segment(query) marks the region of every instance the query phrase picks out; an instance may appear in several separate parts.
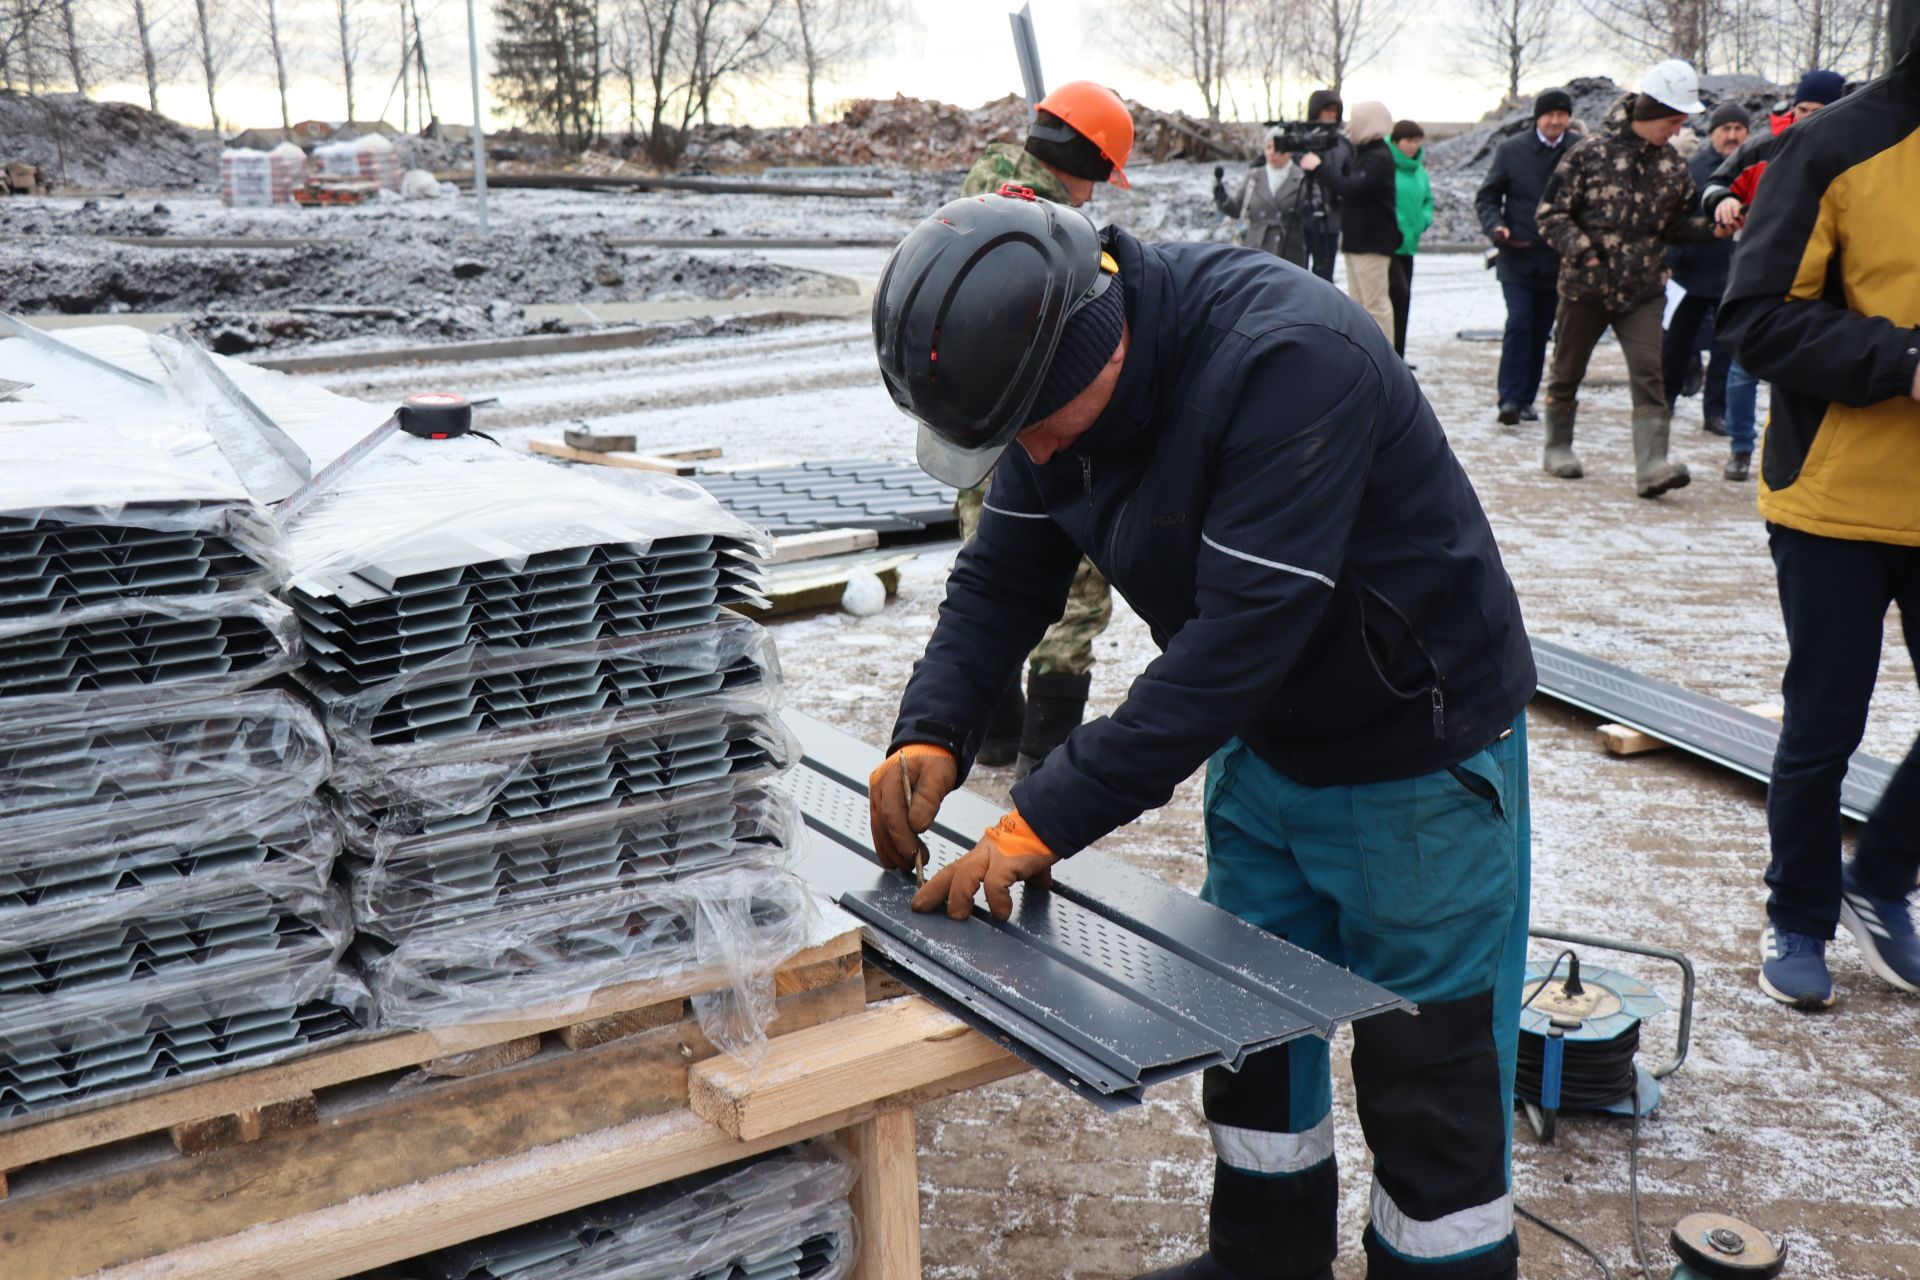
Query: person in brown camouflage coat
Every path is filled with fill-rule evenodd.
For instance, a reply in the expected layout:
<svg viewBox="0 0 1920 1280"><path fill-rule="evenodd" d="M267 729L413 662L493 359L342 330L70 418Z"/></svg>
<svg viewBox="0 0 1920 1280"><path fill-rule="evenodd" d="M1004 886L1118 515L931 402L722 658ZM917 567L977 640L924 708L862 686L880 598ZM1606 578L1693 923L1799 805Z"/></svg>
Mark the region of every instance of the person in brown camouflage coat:
<svg viewBox="0 0 1920 1280"><path fill-rule="evenodd" d="M1560 255L1555 347L1546 392L1544 469L1568 480L1584 474L1572 444L1577 393L1598 338L1611 326L1627 360L1632 400L1636 491L1643 497L1653 498L1690 482L1686 466L1666 459L1671 415L1663 389L1661 350L1668 244L1713 240L1718 233L1711 220L1695 211L1695 186L1684 161L1670 143L1697 102L1697 77L1685 63L1656 66L1644 87L1659 85L1662 97L1646 91L1625 96L1613 105L1599 131L1573 148L1548 180L1538 212L1539 231Z"/></svg>

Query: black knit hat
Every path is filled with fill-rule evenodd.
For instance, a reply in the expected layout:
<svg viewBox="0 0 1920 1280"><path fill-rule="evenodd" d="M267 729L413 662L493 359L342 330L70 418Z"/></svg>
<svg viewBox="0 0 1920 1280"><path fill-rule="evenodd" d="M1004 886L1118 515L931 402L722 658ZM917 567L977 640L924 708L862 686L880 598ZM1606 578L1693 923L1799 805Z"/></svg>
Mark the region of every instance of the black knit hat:
<svg viewBox="0 0 1920 1280"><path fill-rule="evenodd" d="M1092 383L1116 351L1125 321L1125 292L1118 274L1107 275L1105 289L1069 317L1044 379L1023 425L1031 426L1058 411Z"/></svg>
<svg viewBox="0 0 1920 1280"><path fill-rule="evenodd" d="M1394 124L1390 134L1390 140L1397 143L1405 138L1424 139L1425 135L1423 128L1415 121L1410 119L1402 119Z"/></svg>
<svg viewBox="0 0 1920 1280"><path fill-rule="evenodd" d="M1569 92L1560 88L1550 88L1541 92L1536 98L1533 105L1533 117L1536 121L1542 116L1552 111L1558 110L1565 111L1571 115L1573 110L1573 102Z"/></svg>
<svg viewBox="0 0 1920 1280"><path fill-rule="evenodd" d="M1726 124L1737 123L1745 127L1751 127L1751 118L1746 109L1736 101L1728 101L1717 106L1708 117L1707 127L1709 133Z"/></svg>

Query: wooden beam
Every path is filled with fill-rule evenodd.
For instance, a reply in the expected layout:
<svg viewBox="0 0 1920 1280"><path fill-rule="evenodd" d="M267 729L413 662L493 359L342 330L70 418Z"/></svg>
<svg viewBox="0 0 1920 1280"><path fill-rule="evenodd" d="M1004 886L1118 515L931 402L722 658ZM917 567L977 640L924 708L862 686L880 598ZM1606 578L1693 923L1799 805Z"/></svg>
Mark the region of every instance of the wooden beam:
<svg viewBox="0 0 1920 1280"><path fill-rule="evenodd" d="M1610 754L1628 756L1671 748L1671 743L1628 726L1615 723L1605 723L1596 729L1596 739L1600 746ZM1777 722L1783 720L1784 708L1778 701L1751 705L1741 709L1747 712Z"/></svg>
<svg viewBox="0 0 1920 1280"><path fill-rule="evenodd" d="M913 1088L993 1062L1007 1051L922 999L872 1006L861 1016L781 1038L758 1064L750 1067L733 1058L716 1058L695 1065L689 1072L688 1101L694 1112L731 1135L748 1140L807 1123L842 1110L870 1093L876 1080L897 1088Z"/></svg>
<svg viewBox="0 0 1920 1280"><path fill-rule="evenodd" d="M846 1131L846 1139L861 1171L850 1197L858 1228L859 1258L851 1280L897 1280L921 1276L917 1143L913 1110L903 1108L884 1111Z"/></svg>
<svg viewBox="0 0 1920 1280"><path fill-rule="evenodd" d="M573 462L650 471L682 477L694 475L698 468L694 462L621 451L600 451L574 448L562 443L536 439L529 441L528 447L533 453Z"/></svg>
<svg viewBox="0 0 1920 1280"><path fill-rule="evenodd" d="M188 1123L216 1118L367 1076L393 1071L575 1024L659 1005L725 986L730 979L723 965L715 965L675 975L602 989L586 1003L530 1009L510 1020L472 1023L354 1041L274 1065L255 1068L197 1083L179 1084L153 1094L0 1132L0 1172ZM842 918L824 927L814 944L790 957L776 974L777 984L785 973L860 957L860 934Z"/></svg>
<svg viewBox="0 0 1920 1280"><path fill-rule="evenodd" d="M878 532L871 529L825 529L813 532L775 537L774 554L768 564L782 564L878 548Z"/></svg>
<svg viewBox="0 0 1920 1280"><path fill-rule="evenodd" d="M885 1111L907 1109L1025 1071L1021 1061L1005 1053L988 1065L914 1089L864 1101L842 1113L757 1140L738 1141L683 1108L444 1174L415 1184L304 1212L287 1211L276 1219L157 1258L105 1270L96 1280L228 1280L236 1276L272 1276L279 1280L325 1280L357 1273L830 1132L849 1129ZM869 1081L871 1092L886 1091L889 1082Z"/></svg>
<svg viewBox="0 0 1920 1280"><path fill-rule="evenodd" d="M396 1094L376 1081L370 1097L322 1119L320 1125L200 1156L133 1165L37 1192L18 1188L0 1206L0 1241L5 1241L6 1280L51 1280L122 1265L282 1219L318 1212L460 1169L683 1108L687 1083L686 1064L717 1052L691 1020L575 1053L554 1051L525 1063L468 1079L432 1082ZM803 1028L864 1015L864 983L859 979L781 999L773 1030L775 1042ZM411 1236L388 1242L396 1259L436 1246ZM270 1272L257 1261L227 1275L281 1274L277 1264ZM473 1235L512 1225L498 1220ZM328 1262L332 1276L354 1270Z"/></svg>

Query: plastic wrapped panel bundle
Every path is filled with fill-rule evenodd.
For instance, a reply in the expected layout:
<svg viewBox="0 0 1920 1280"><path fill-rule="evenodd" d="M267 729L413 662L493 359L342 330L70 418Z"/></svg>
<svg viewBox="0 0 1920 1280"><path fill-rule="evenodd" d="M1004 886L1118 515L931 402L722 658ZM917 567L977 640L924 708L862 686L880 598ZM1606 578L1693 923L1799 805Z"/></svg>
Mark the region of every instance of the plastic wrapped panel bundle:
<svg viewBox="0 0 1920 1280"><path fill-rule="evenodd" d="M748 788L666 798L652 804L585 811L538 822L520 822L492 829L384 840L373 858L349 858L354 919L359 931L400 942L417 930L458 921L464 928L489 919L504 920L563 900L586 903L591 895L663 885L716 870L785 867L801 824L796 807L784 795Z"/></svg>
<svg viewBox="0 0 1920 1280"><path fill-rule="evenodd" d="M313 794L330 770L327 738L310 710L295 696L279 691L255 691L220 699L158 704L140 701L119 705L67 699L33 719L0 722L0 876L44 878L46 868L134 850L177 849L186 854L242 834L276 835L282 816ZM25 893L27 884L19 879L14 892Z"/></svg>
<svg viewBox="0 0 1920 1280"><path fill-rule="evenodd" d="M401 1265L406 1274L426 1280L687 1280L792 1277L808 1280L845 1280L857 1255L855 1229L847 1201L858 1171L854 1162L830 1142L813 1142L686 1177L476 1240Z"/></svg>

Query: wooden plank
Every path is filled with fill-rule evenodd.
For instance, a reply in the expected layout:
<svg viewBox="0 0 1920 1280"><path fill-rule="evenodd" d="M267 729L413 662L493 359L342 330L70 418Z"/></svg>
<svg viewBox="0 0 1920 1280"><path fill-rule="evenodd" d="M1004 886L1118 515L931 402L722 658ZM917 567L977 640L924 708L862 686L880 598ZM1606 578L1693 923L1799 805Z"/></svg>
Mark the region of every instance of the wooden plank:
<svg viewBox="0 0 1920 1280"><path fill-rule="evenodd" d="M850 1197L858 1228L859 1257L851 1280L917 1280L921 1275L920 1232L916 1131L913 1110L904 1108L884 1111L846 1131L845 1137L861 1171Z"/></svg>
<svg viewBox="0 0 1920 1280"><path fill-rule="evenodd" d="M322 1117L322 1124L188 1160L175 1157L37 1191L21 1189L0 1204L0 1241L6 1242L6 1280L50 1280L128 1263L282 1218L303 1215L599 1130L683 1108L687 1085L686 1065L716 1054L692 1019L577 1053L552 1052L516 1066L463 1080L433 1082L399 1093L376 1087L367 1100ZM829 1021L865 1017L864 983L858 978L782 999L772 1029L776 1042ZM397 1258L435 1247L411 1235ZM262 1275L259 1264L226 1273ZM475 1234L510 1224L498 1221Z"/></svg>
<svg viewBox="0 0 1920 1280"><path fill-rule="evenodd" d="M605 452L609 451L632 452L636 447L636 436L632 433L602 433L583 428L568 427L563 430L563 442L568 448L593 452Z"/></svg>
<svg viewBox="0 0 1920 1280"><path fill-rule="evenodd" d="M427 1076L439 1078L468 1078L525 1061L537 1055L542 1048L542 1036L531 1035L460 1053L433 1059L421 1065L421 1071Z"/></svg>
<svg viewBox="0 0 1920 1280"><path fill-rule="evenodd" d="M1596 739L1600 746L1610 754L1628 756L1671 748L1671 743L1625 725L1607 722L1596 729ZM1784 708L1778 701L1750 705L1741 709L1776 722L1783 720Z"/></svg>
<svg viewBox="0 0 1920 1280"><path fill-rule="evenodd" d="M293 1098L276 1101L228 1115L172 1126L169 1135L177 1151L184 1156L194 1156L319 1123L316 1096L309 1091Z"/></svg>
<svg viewBox="0 0 1920 1280"><path fill-rule="evenodd" d="M744 604L731 607L750 618L758 619L838 606L847 584L847 571L841 572L768 578L764 592L770 604L763 610ZM898 594L900 566L914 558L914 553L906 553L893 560L872 561L856 566L874 572L881 582L887 597L892 598Z"/></svg>
<svg viewBox="0 0 1920 1280"><path fill-rule="evenodd" d="M529 441L528 446L533 453L568 461L621 468L646 470L676 476L692 476L697 470L695 463L623 451L599 451L574 448L562 443L536 439Z"/></svg>
<svg viewBox="0 0 1920 1280"><path fill-rule="evenodd" d="M681 999L560 1028L557 1035L567 1048L578 1051L676 1022L687 1015L687 1000Z"/></svg>
<svg viewBox="0 0 1920 1280"><path fill-rule="evenodd" d="M688 1101L694 1112L733 1136L752 1140L844 1109L870 1092L876 1079L898 1088L913 1088L984 1064L1006 1051L983 1037L969 1034L964 1023L924 1001L912 1000L870 1007L861 1016L784 1038L752 1067L730 1058L716 1058L695 1065L689 1072Z"/></svg>
<svg viewBox="0 0 1920 1280"><path fill-rule="evenodd" d="M871 529L825 529L808 533L781 536L774 539L774 553L768 564L782 564L878 548L878 532Z"/></svg>
<svg viewBox="0 0 1920 1280"><path fill-rule="evenodd" d="M725 985L730 979L723 966L716 965L671 976L607 988L595 993L582 1009L577 1003L528 1010L510 1021L479 1022L357 1041L272 1065L192 1084L177 1085L155 1094L0 1132L0 1171L15 1170L34 1163L149 1133L163 1132L175 1125L237 1113L281 1099L582 1022L684 998ZM842 916L825 927L819 940L781 965L782 972L860 955L860 931Z"/></svg>
<svg viewBox="0 0 1920 1280"><path fill-rule="evenodd" d="M890 1082L868 1081L873 1097L818 1121L755 1140L739 1141L683 1108L441 1175L420 1183L305 1212L289 1211L241 1232L102 1273L96 1280L228 1280L236 1276L272 1276L280 1280L325 1280L350 1275L826 1133L848 1129L882 1112L913 1107L1024 1072L1025 1065L1005 1052L983 1066L909 1090L886 1093Z"/></svg>

